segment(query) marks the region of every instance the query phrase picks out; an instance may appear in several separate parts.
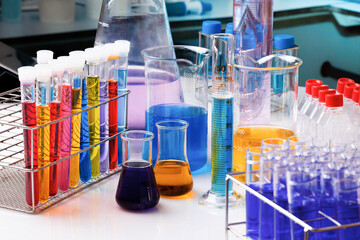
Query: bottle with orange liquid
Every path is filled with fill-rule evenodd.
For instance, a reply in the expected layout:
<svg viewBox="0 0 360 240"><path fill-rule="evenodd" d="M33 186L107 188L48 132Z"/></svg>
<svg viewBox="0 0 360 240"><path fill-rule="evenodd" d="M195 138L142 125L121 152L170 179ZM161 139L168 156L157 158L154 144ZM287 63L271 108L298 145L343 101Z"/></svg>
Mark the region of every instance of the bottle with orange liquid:
<svg viewBox="0 0 360 240"><path fill-rule="evenodd" d="M179 196L187 193L191 191L193 186L193 182L188 161L186 150L186 130L189 125L188 122L181 120L167 120L165 121L157 122L156 126L158 130L158 151L157 162L154 169L156 180L160 195L167 196Z"/></svg>

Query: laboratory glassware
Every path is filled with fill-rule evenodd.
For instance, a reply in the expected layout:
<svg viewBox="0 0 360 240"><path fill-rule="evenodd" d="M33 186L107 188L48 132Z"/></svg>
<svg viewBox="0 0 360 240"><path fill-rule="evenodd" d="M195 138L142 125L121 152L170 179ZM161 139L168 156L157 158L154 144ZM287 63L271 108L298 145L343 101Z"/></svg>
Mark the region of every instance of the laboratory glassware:
<svg viewBox="0 0 360 240"><path fill-rule="evenodd" d="M116 201L118 205L126 209L133 210L143 210L155 207L159 203L160 195L157 187L152 164L152 156L151 151L154 134L148 131L136 130L129 130L131 131L126 131L121 134L123 153L123 160L122 169L116 193Z"/></svg>
<svg viewBox="0 0 360 240"><path fill-rule="evenodd" d="M226 26L225 33L232 34L233 34L233 23L231 22L229 23L227 23Z"/></svg>
<svg viewBox="0 0 360 240"><path fill-rule="evenodd" d="M313 79L308 79L305 84L305 96L299 101L298 108L298 112L299 118L303 111L304 111L303 108L305 109L310 102L312 97L312 86L317 85L322 85L322 81L321 80Z"/></svg>
<svg viewBox="0 0 360 240"><path fill-rule="evenodd" d="M51 60L49 63L52 72L51 83L50 109L50 120L54 121L61 118L62 89L64 68L65 68L64 64L56 60ZM57 122L50 125L50 162L54 162L60 160L60 141L61 137L60 132L61 122ZM55 196L58 191L58 165L57 164L50 166L49 173L50 177L49 182L49 196Z"/></svg>
<svg viewBox="0 0 360 240"><path fill-rule="evenodd" d="M173 44L166 10L164 0L147 0L143 1L121 0L107 1L109 0L103 0L102 7L95 40L95 45L111 43L117 40L128 40L131 44L131 48L129 54L128 83L127 88L131 91L128 100L130 110L128 116L130 129L145 129L145 119L146 99L143 97L146 93L145 78L145 65L144 60L141 55L141 51L147 48L159 46L168 46Z"/></svg>
<svg viewBox="0 0 360 240"><path fill-rule="evenodd" d="M80 163L79 164L79 168L80 180L83 182L88 182L91 178L91 169L90 150L80 153L79 159ZM80 150L86 149L90 146L89 139L89 131L88 110L81 113L80 146ZM81 110L85 110L88 107L87 102L87 84L86 73L87 72L83 71L81 82L81 88L82 86L81 93ZM85 51L76 50L78 51L73 51L68 54L72 57L75 57L84 62L85 62Z"/></svg>
<svg viewBox="0 0 360 240"><path fill-rule="evenodd" d="M100 62L100 88L99 92L100 98L100 104L108 100L109 96L108 70L108 63L109 53L104 44L99 46L95 47L99 56ZM107 138L108 138L109 134L109 108L108 104L102 104L100 107L100 141L102 141ZM100 173L104 173L108 171L109 167L109 141L100 144Z"/></svg>
<svg viewBox="0 0 360 240"><path fill-rule="evenodd" d="M50 109L51 77L52 73L50 68L48 64L38 64L35 66L36 76L36 96L37 126L41 126L50 122ZM38 158L38 167L42 168L50 163L50 126L48 125L42 127L37 130ZM39 200L42 204L47 201L49 197L49 168L45 168L39 171Z"/></svg>
<svg viewBox="0 0 360 240"><path fill-rule="evenodd" d="M70 57L66 56L62 56L57 58L58 61L63 63L65 66L63 77L62 95L61 112L61 118L66 117L72 114L72 87L70 79L71 75L71 70ZM61 159L71 155L71 126L72 118L67 118L61 121L60 132L60 157ZM66 159L58 164L58 173L59 189L62 191L67 191L69 188L70 163L70 159Z"/></svg>
<svg viewBox="0 0 360 240"><path fill-rule="evenodd" d="M52 51L48 50L41 50L37 51L37 63L40 64L46 64L50 62L52 59L53 61L53 55L54 53Z"/></svg>
<svg viewBox="0 0 360 240"><path fill-rule="evenodd" d="M273 0L233 0L233 13L234 35L236 44L235 45L235 53L238 54L243 48L243 44L242 40L245 33L246 29L251 29L254 33L258 32L256 35L258 45L255 47L261 51L260 57L271 55L273 50Z"/></svg>
<svg viewBox="0 0 360 240"><path fill-rule="evenodd" d="M260 158L266 158L271 157L272 149L270 148L255 147L251 147L246 150L246 165L247 163L246 172L246 184L254 190L258 192L260 191ZM248 236L253 239L258 239L259 235L260 224L259 219L260 214L259 210L260 206L260 201L258 198L247 192L246 195L246 217L247 227L246 231Z"/></svg>
<svg viewBox="0 0 360 240"><path fill-rule="evenodd" d="M295 45L295 43L294 36L289 34L279 34L274 36L274 46L273 53L276 54L281 54L293 56L297 57L297 52L299 48L299 47Z"/></svg>
<svg viewBox="0 0 360 240"><path fill-rule="evenodd" d="M29 127L36 127L36 112L35 89L35 81L36 75L34 67L22 67L18 69L18 74L20 83L21 91L22 113L23 125ZM38 162L37 133L37 129L33 130L29 129L23 129L24 143L24 157L25 167L29 169L38 169ZM39 201L39 179L38 172L30 172L25 174L25 183L26 201L28 205L33 207L37 205Z"/></svg>
<svg viewBox="0 0 360 240"><path fill-rule="evenodd" d="M109 54L107 71L108 77L109 99L112 99L118 96L118 76L116 73L116 66L118 62L120 52L118 47L113 43L105 44L107 50ZM109 110L108 114L109 118L109 137L116 135L118 132L118 101L117 100L109 102ZM115 169L118 165L118 137L109 140L109 169L111 170Z"/></svg>
<svg viewBox="0 0 360 240"><path fill-rule="evenodd" d="M118 60L115 69L117 75L118 87L118 94L120 95L127 91L128 75L128 57L130 49L130 42L126 40L116 40L115 43L119 51ZM127 124L128 110L128 95L118 99L118 127L117 131L122 132L128 128ZM122 154L121 141L119 141L118 154L118 164L121 164L122 158ZM135 100L139 102L139 99Z"/></svg>
<svg viewBox="0 0 360 240"><path fill-rule="evenodd" d="M198 170L206 164L207 160L207 140L208 136L207 127L208 111L207 113L208 99L208 86L207 82L208 70L208 58L210 54L210 50L203 48L191 46L167 46L145 49L142 53L145 59L146 69L145 67L147 92L146 125L146 130L155 133L157 132L155 123L164 120L180 119L189 122L187 144L187 152L191 171ZM158 149L157 145L158 143L157 136L154 137L153 159L156 159Z"/></svg>
<svg viewBox="0 0 360 240"><path fill-rule="evenodd" d="M268 138L279 138L286 139L294 134L296 129L298 72L299 67L302 63L301 59L292 56L282 55L270 55L255 61L245 57L235 57L235 74L236 88L234 101L236 108L234 112L235 116L234 121L235 130L234 135L234 153L233 172L239 172L244 171L246 167L245 162L245 152L248 147L260 146L263 139ZM282 85L276 87L277 93L272 92L270 97L270 93L275 87L270 88L270 76L276 74L282 81Z"/></svg>
<svg viewBox="0 0 360 240"><path fill-rule="evenodd" d="M154 171L157 183L157 186L161 195L166 196L179 196L187 193L191 191L193 186L193 182L188 162L186 149L187 135L187 129L189 125L186 121L180 120L168 120L155 123L158 131L158 154Z"/></svg>
<svg viewBox="0 0 360 240"><path fill-rule="evenodd" d="M70 77L70 81L72 85L72 114L81 112L82 98L82 87L81 85L83 77L83 71L85 63L84 59L77 57L73 57L73 61L70 61L71 65L71 69L72 73ZM81 114L77 114L72 117L71 128L72 135L71 146L71 154L75 154L80 151L81 131ZM80 155L78 154L70 158L70 173L69 186L73 188L77 186L79 182L80 176Z"/></svg>
<svg viewBox="0 0 360 240"><path fill-rule="evenodd" d="M304 221L309 220L318 219L322 216L317 212L319 211L318 194L318 181L317 172L314 168L314 164L307 162L306 161L305 157L299 157L298 163L293 166L289 167L286 172L286 177L287 193L289 205L289 209L292 214ZM302 227L291 221L291 233L292 239L304 239L304 232ZM312 221L307 223L315 228L319 228L319 221ZM310 233L310 239L317 239L318 233Z"/></svg>
<svg viewBox="0 0 360 240"><path fill-rule="evenodd" d="M87 88L87 105L90 107L100 104L100 59L97 52L94 48L90 48L85 50L86 65L85 65ZM100 141L100 107L97 107L89 110L88 114L89 140L90 146L98 144ZM100 172L100 146L98 145L90 149L91 171L92 177L97 177Z"/></svg>
<svg viewBox="0 0 360 240"><path fill-rule="evenodd" d="M225 180L226 174L232 172L233 146L233 121L234 99L233 59L234 47L234 39L232 34L216 34L211 36L212 46L212 94L211 139L211 160L212 165L211 174L211 189L201 196L198 203L217 208L225 207L226 182ZM236 194L232 194L231 200L230 205L235 206L239 204ZM232 193L232 185L228 190Z"/></svg>

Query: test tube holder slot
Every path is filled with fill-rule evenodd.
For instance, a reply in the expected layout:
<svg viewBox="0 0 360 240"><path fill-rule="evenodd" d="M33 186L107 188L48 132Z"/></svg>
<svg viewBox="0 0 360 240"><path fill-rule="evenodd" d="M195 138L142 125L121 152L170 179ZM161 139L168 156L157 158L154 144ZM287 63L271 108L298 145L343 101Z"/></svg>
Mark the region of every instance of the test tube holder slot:
<svg viewBox="0 0 360 240"><path fill-rule="evenodd" d="M243 233L243 229L239 230L238 226L246 226L246 221L236 222L229 222L229 213L230 209L229 204L229 187L230 181L238 186L246 193L250 193L255 196L261 201L265 202L275 210L281 213L287 217L292 221L304 228L304 240L310 240L310 232L318 233L323 232L336 230L343 229L360 226L360 222L343 225L339 223L335 224L334 222L332 218L320 213L324 218L315 219L304 221L298 218L289 212L278 205L273 201L267 198L261 194L235 178L237 176L245 176L247 172L240 172L236 173L226 174L226 194L225 217L225 226L227 233L230 232L239 238L245 240L251 239ZM327 219L334 223L334 226L332 226L321 228L314 228L309 225L312 221L318 221L323 219ZM259 171L253 171L250 173L254 174L259 173Z"/></svg>
<svg viewBox="0 0 360 240"><path fill-rule="evenodd" d="M0 93L0 207L27 213L38 213L56 204L97 183L102 181L111 176L121 171L121 165L114 170L110 170L106 173L102 173L98 176L85 183L80 180L76 188L70 188L66 192L59 191L55 196L51 196L47 202L39 204L35 206L30 206L26 203L25 182L25 173L33 173L38 172L53 165L57 164L73 156L77 155L114 138L119 137L120 133L107 138L100 142L78 152L54 162L50 163L43 168L35 169L25 168L24 158L23 129L33 130L53 124L72 117L73 116L116 100L120 98L125 98L127 103L127 97L131 90L126 90L123 94L77 113L72 114L66 117L48 123L42 126L32 127L23 126L22 121L22 116L21 95L20 88L16 88L5 92Z"/></svg>

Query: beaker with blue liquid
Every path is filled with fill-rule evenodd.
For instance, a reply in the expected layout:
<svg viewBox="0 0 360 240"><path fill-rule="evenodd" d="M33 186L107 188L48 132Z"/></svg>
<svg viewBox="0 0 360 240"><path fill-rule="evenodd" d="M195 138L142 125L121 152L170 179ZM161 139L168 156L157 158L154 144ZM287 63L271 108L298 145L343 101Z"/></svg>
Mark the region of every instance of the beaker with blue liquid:
<svg viewBox="0 0 360 240"><path fill-rule="evenodd" d="M193 46L167 46L163 47L156 47L143 50L142 54L145 60L145 72L147 100L145 126L146 130L157 134L157 129L155 123L165 120L180 119L189 122L187 144L187 150L189 163L191 171L197 170L203 167L207 162L208 116L208 85L207 81L208 75L208 60L211 51L207 49ZM156 159L158 148L158 140L155 134L152 158Z"/></svg>

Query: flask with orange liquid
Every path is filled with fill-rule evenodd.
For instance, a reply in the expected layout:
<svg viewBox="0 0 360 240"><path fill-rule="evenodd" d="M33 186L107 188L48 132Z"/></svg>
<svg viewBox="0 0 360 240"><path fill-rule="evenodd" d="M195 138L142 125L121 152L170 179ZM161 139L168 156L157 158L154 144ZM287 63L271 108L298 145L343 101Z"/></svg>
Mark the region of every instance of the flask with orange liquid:
<svg viewBox="0 0 360 240"><path fill-rule="evenodd" d="M186 133L189 123L182 120L167 120L165 121L157 122L156 124L158 131L158 151L157 162L154 169L157 184L160 194L164 196L177 196L185 194L192 190L193 182L187 157L186 148Z"/></svg>

